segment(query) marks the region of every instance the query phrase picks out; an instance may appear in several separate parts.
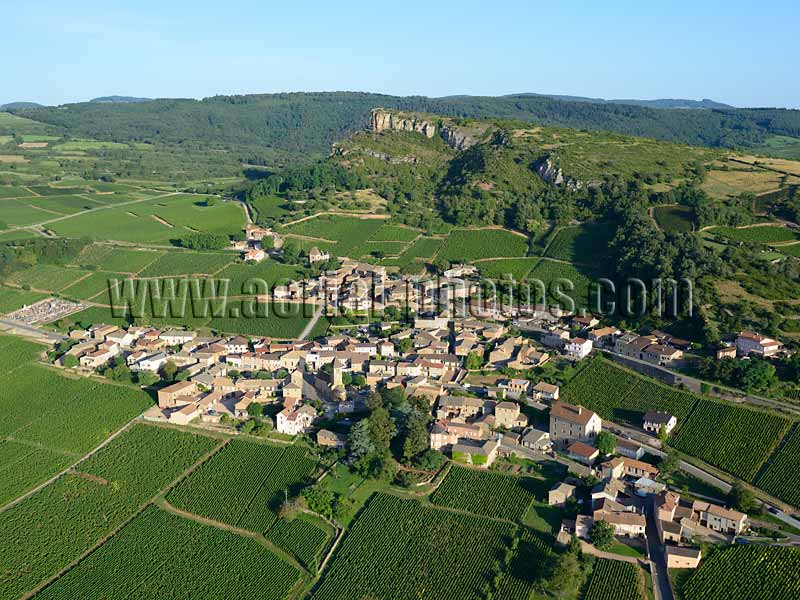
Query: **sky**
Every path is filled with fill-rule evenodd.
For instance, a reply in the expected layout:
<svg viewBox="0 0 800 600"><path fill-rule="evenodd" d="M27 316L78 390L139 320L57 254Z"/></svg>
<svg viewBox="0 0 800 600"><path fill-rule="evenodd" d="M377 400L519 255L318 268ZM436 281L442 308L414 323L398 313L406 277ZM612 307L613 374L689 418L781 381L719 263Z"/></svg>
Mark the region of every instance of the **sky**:
<svg viewBox="0 0 800 600"><path fill-rule="evenodd" d="M203 97L222 94L344 90L434 96L459 94L492 95L527 92L613 98L708 98L738 106L775 106L800 108L800 80L797 60L800 55L800 4L797 0L632 2L466 0L417 2L269 0L253 1L164 0L86 1L0 0L3 33L0 37L0 102L31 101L54 105L114 94L150 97Z"/></svg>

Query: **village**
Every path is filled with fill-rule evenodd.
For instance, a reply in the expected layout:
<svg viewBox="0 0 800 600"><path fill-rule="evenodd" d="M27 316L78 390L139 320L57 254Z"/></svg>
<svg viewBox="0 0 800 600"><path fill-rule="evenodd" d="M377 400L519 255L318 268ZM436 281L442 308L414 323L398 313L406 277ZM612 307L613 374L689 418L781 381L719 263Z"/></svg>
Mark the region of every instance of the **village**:
<svg viewBox="0 0 800 600"><path fill-rule="evenodd" d="M559 463L566 473L548 493L548 505L565 510L558 539L565 545L575 536L588 547L600 524L618 538L645 548L649 556L658 545L666 568L696 569L703 555L697 541L729 543L749 531L748 514L694 496L685 498L659 479L659 449L678 424L677 416L660 411L645 413L633 438L628 430L603 421L596 412L561 400L559 384L522 375L547 364L576 365L598 351L647 366L666 367L680 360L690 343L656 330L643 335L603 325L596 317L576 316L545 305L507 307L476 301L472 292L477 270L469 265L454 265L438 279L421 281L388 273L381 267L342 258L337 269L321 272L319 277L273 290L277 300L322 302L326 312L397 309L395 313L419 317L351 326L316 340L280 340L240 336L201 335L193 330L99 324L69 332L69 348L56 360L61 366L88 374L121 365L157 383L157 403L143 418L176 425L240 430L245 423L256 423L287 439L305 435L322 449L346 452L349 429L365 415L370 392L398 389L404 397L424 399L429 409L428 447L472 468L487 469L507 457ZM751 332L739 332L716 358L771 357L783 350L777 341ZM312 250L308 261L327 261L330 257Z"/></svg>

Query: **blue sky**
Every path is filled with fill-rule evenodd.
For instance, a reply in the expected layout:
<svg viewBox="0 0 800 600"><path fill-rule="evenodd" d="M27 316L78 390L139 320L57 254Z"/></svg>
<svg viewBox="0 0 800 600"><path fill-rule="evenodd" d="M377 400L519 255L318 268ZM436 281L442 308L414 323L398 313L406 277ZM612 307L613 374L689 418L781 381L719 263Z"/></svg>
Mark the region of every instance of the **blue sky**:
<svg viewBox="0 0 800 600"><path fill-rule="evenodd" d="M635 2L462 0L458 2L240 1L172 0L115 2L0 0L3 33L0 37L0 102L27 100L54 105L113 94L159 97L202 97L217 94L334 90L352 90L435 96L455 94L497 95L518 92L554 93L615 98L710 98L740 106L783 106L800 108L800 80L797 63L800 52L800 4L795 0L751 1Z"/></svg>

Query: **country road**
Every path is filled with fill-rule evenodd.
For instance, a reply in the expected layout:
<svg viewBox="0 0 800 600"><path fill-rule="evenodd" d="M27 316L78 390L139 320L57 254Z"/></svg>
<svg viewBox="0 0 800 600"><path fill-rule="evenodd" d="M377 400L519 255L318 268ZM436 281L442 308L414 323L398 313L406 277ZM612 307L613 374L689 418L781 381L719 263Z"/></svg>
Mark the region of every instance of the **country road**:
<svg viewBox="0 0 800 600"><path fill-rule="evenodd" d="M321 304L312 318L300 334L299 339L304 340L308 337L318 322L322 315L324 311L325 306Z"/></svg>
<svg viewBox="0 0 800 600"><path fill-rule="evenodd" d="M14 334L25 335L39 339L43 338L50 342L58 342L66 339L63 335L53 332L40 329L17 321L5 319L0 319L0 329L6 333Z"/></svg>

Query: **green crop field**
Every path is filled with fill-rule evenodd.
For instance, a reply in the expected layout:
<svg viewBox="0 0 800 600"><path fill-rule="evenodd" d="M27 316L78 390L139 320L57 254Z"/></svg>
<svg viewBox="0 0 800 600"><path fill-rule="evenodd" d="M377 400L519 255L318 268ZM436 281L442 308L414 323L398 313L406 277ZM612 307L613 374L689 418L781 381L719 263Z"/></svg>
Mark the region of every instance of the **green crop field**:
<svg viewBox="0 0 800 600"><path fill-rule="evenodd" d="M99 295L103 292L107 292L111 281L124 279L129 276L117 273L101 272L93 272L88 276L61 290L63 296L80 300L87 300ZM97 300L101 302L108 302L108 292Z"/></svg>
<svg viewBox="0 0 800 600"><path fill-rule="evenodd" d="M72 268L61 267L53 264L43 263L18 272L13 275L9 278L9 282L22 286L30 286L31 288L44 290L58 292L85 276L89 275L88 271Z"/></svg>
<svg viewBox="0 0 800 600"><path fill-rule="evenodd" d="M484 278L503 280L510 274L515 282L519 282L526 278L535 265L539 260L537 257L526 258L504 259L482 261L476 265L479 269L481 274Z"/></svg>
<svg viewBox="0 0 800 600"><path fill-rule="evenodd" d="M333 561L325 572L321 583L312 596L317 600L340 600L344 598L365 598L403 600L422 598L436 598L442 600L467 600L484 598L483 590L493 564L509 545L514 533L514 525L427 507L414 500L404 500L393 496L377 494L370 499L337 550Z"/></svg>
<svg viewBox="0 0 800 600"><path fill-rule="evenodd" d="M232 442L168 495L168 501L176 507L210 519L258 532L266 532L276 520L279 507L285 498L284 490L289 497L295 496L306 477L315 471L316 463L306 457L301 450L292 447L286 448L237 440ZM230 473L237 473L237 477L231 480Z"/></svg>
<svg viewBox="0 0 800 600"><path fill-rule="evenodd" d="M694 222L694 212L692 208L683 206L658 206L653 209L653 215L660 228L666 232L670 233L675 232L687 232L692 231Z"/></svg>
<svg viewBox="0 0 800 600"><path fill-rule="evenodd" d="M139 273L139 277L150 277L173 276L201 274L213 274L219 271L236 259L238 255L231 253L207 253L187 251L171 252L164 254Z"/></svg>
<svg viewBox="0 0 800 600"><path fill-rule="evenodd" d="M48 296L46 294L8 287L4 286L0 286L0 314L5 314L16 310L26 305L32 304Z"/></svg>
<svg viewBox="0 0 800 600"><path fill-rule="evenodd" d="M134 250L99 244L93 244L86 247L74 261L80 267L91 267L110 272L135 274L139 272L162 256L163 252L143 250Z"/></svg>
<svg viewBox="0 0 800 600"><path fill-rule="evenodd" d="M609 255L609 244L615 232L615 226L611 223L588 223L578 226L566 227L560 230L547 249L545 256L549 258L559 259L574 262L590 264L595 264Z"/></svg>
<svg viewBox="0 0 800 600"><path fill-rule="evenodd" d="M526 237L505 230L495 229L457 229L452 231L437 256L450 261L467 261L486 258L513 257L524 257L528 249L528 242Z"/></svg>
<svg viewBox="0 0 800 600"><path fill-rule="evenodd" d="M98 599L142 597L159 598L261 598L265 600L283 600L300 579L301 573L254 540L170 514L156 508L149 508L86 559L43 591L37 598L46 599Z"/></svg>
<svg viewBox="0 0 800 600"><path fill-rule="evenodd" d="M579 404L597 412L602 418L641 428L644 413L653 410L660 410L668 412L676 416L680 427L696 402L698 397L673 387L664 385L637 375L601 357L593 360L576 375L562 390L562 400L574 404Z"/></svg>
<svg viewBox="0 0 800 600"><path fill-rule="evenodd" d="M269 260L254 264L232 264L215 274L215 279L229 279L229 294L234 295L244 294L249 295L255 294L259 295L266 294L275 285L284 285L292 281L299 281L304 279L306 272L304 268L294 265L289 265Z"/></svg>
<svg viewBox="0 0 800 600"><path fill-rule="evenodd" d="M35 195L32 192L25 188L20 186L14 186L0 185L0 199L6 198L31 197Z"/></svg>
<svg viewBox="0 0 800 600"><path fill-rule="evenodd" d="M755 482L756 485L771 494L795 506L800 506L800 487L797 483L797 474L800 467L800 427L795 427L794 431L787 437L782 447L775 453L767 467Z"/></svg>
<svg viewBox="0 0 800 600"><path fill-rule="evenodd" d="M270 541L290 553L298 560L309 568L316 568L317 561L330 540L330 536L327 530L313 523L307 515L301 515L290 520L280 519L272 526L266 536Z"/></svg>
<svg viewBox="0 0 800 600"><path fill-rule="evenodd" d="M365 242L384 226L384 222L380 219L364 219L334 215L321 215L281 229L281 233L297 235L312 238L318 238L335 242L335 244L318 243L316 239L305 241L309 248L314 245L330 249L337 256L348 256L356 258L365 253Z"/></svg>
<svg viewBox="0 0 800 600"><path fill-rule="evenodd" d="M22 226L26 226L42 222L60 216L60 214L47 211L33 206L25 200L7 199L2 199L0 202L0 213L4 222L8 225Z"/></svg>
<svg viewBox="0 0 800 600"><path fill-rule="evenodd" d="M70 564L102 538L135 514L152 497L213 447L216 441L210 438L158 427L140 425L126 432L78 467L78 472L66 475L0 514L0 563L3 567L0 577L0 599L17 598Z"/></svg>
<svg viewBox="0 0 800 600"><path fill-rule="evenodd" d="M85 236L101 240L115 240L131 242L167 244L188 234L193 230L226 235L241 231L245 221L241 208L234 203L217 202L212 206L205 206L205 197L177 194L158 197L132 204L81 214L48 225L56 234L66 237L80 237Z"/></svg>
<svg viewBox="0 0 800 600"><path fill-rule="evenodd" d="M743 228L723 227L715 227L709 230L711 233L725 237L735 241L762 243L767 244L800 240L800 233L781 226L773 225L765 225L763 226L755 226Z"/></svg>
<svg viewBox="0 0 800 600"><path fill-rule="evenodd" d="M672 442L677 449L697 457L746 481L752 481L761 466L773 452L793 423L790 419L774 414L750 409L726 403L709 401L700 399Z"/></svg>
<svg viewBox="0 0 800 600"><path fill-rule="evenodd" d="M712 555L704 560L700 567L689 578L683 588L683 599L688 600L794 600L800 597L800 579L796 576L800 568L800 549L783 547L755 546L734 546L728 548L716 550Z"/></svg>
<svg viewBox="0 0 800 600"><path fill-rule="evenodd" d="M1 440L0 445L0 506L18 497L28 490L50 477L73 462L75 458L68 454L11 440Z"/></svg>
<svg viewBox="0 0 800 600"><path fill-rule="evenodd" d="M462 467L453 466L443 482L431 497L431 501L435 504L491 517L515 520L521 518L534 498L532 480L489 471L480 471Z"/></svg>
<svg viewBox="0 0 800 600"><path fill-rule="evenodd" d="M368 239L371 241L387 241L410 242L414 241L422 233L420 230L402 226L385 224Z"/></svg>
<svg viewBox="0 0 800 600"><path fill-rule="evenodd" d="M565 308L569 309L569 302L560 296L558 292L571 298L577 308L592 306L591 295L593 289L592 280L587 269L579 269L570 264L543 259L535 265L526 278L530 285L531 303L543 303L542 293L539 284L543 285L547 293L548 303L563 304Z"/></svg>
<svg viewBox="0 0 800 600"><path fill-rule="evenodd" d="M584 600L642 600L641 581L636 565L619 561L604 559L598 559L595 564L593 571L590 577Z"/></svg>

